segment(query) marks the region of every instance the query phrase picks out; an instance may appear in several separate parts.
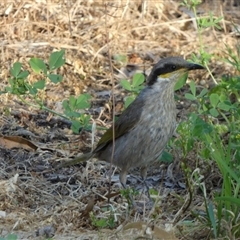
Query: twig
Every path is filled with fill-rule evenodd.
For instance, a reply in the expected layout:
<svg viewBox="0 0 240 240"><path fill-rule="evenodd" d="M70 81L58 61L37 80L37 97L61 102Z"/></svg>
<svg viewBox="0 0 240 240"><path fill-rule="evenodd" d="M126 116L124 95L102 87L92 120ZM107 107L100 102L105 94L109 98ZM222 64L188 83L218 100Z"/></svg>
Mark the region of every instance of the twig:
<svg viewBox="0 0 240 240"><path fill-rule="evenodd" d="M110 166L110 173L112 170L112 164L114 155L115 147L115 125L114 121L115 113L115 103L114 90L114 86L113 69L111 57L111 50L110 46L109 33L107 29L107 15L105 14L105 20L106 38L106 44L108 47L107 52L108 50L108 58L110 70L110 74L112 86L112 107L113 105L112 112L112 117L113 121L112 126L112 152ZM109 174L109 188L108 190L110 195L111 189L111 174ZM107 4L105 4L105 12L106 12ZM108 200L110 203L109 199Z"/></svg>

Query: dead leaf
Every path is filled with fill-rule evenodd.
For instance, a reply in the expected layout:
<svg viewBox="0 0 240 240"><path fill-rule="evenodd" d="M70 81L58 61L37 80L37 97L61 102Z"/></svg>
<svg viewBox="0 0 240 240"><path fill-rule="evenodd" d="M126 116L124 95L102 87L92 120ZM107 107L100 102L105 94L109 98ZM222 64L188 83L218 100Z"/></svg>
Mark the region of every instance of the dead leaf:
<svg viewBox="0 0 240 240"><path fill-rule="evenodd" d="M130 223L124 226L123 230L126 230L134 228L140 230L142 230L146 228L147 224L148 223L140 222L134 222Z"/></svg>
<svg viewBox="0 0 240 240"><path fill-rule="evenodd" d="M154 239L167 240L179 240L174 236L173 232L168 232L163 229L159 227L154 225L152 228L152 226L148 226L148 224L144 222L132 222L134 223L130 223L124 226L123 231L135 228L133 229L138 229L139 231L143 231L149 236L154 237Z"/></svg>
<svg viewBox="0 0 240 240"><path fill-rule="evenodd" d="M8 149L17 148L23 148L30 151L34 150L35 151L37 150L38 146L37 146L30 141L24 138L17 136L6 136L0 135L0 145Z"/></svg>
<svg viewBox="0 0 240 240"><path fill-rule="evenodd" d="M155 238L161 239L164 240L179 240L174 236L173 232L168 232L163 229L156 226L155 225L153 229L152 233L153 232L152 236Z"/></svg>

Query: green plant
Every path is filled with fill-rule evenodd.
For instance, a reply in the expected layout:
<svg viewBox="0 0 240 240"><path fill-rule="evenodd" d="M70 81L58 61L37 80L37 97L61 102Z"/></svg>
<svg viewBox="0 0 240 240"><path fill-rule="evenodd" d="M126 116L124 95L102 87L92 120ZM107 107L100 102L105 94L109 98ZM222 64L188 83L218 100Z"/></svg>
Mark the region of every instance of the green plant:
<svg viewBox="0 0 240 240"><path fill-rule="evenodd" d="M239 162L240 150L239 131L240 123L238 119L240 115L239 108L239 101L231 102L229 93L236 91L236 85L230 84L235 79L227 80L223 78L219 85L209 91L204 89L197 95L195 83L191 82L190 87L191 93L186 94L186 98L195 101L197 113L191 113L187 121L181 123L178 129L180 136L175 145L181 146L184 160L192 150L193 146L197 146L195 150L200 158L206 161L215 161L222 176L223 186L222 190L220 194L216 193L213 200L208 199L206 192L201 184L204 195L208 223L212 227L215 238L227 233L223 221L229 222L234 226L239 226L240 222L238 218L238 213L240 209L240 202L238 198L240 197L240 179ZM234 227L232 229L236 236L240 236L240 232ZM217 117L222 119L220 123ZM216 208L217 215L214 213Z"/></svg>
<svg viewBox="0 0 240 240"><path fill-rule="evenodd" d="M78 132L80 128L90 129L89 128L90 115L89 114L85 114L80 112L82 110L84 110L90 107L90 105L89 101L91 97L89 94L83 94L77 97L71 96L70 96L68 100L64 100L62 104L65 111L63 113L71 119L72 119L72 128L73 132Z"/></svg>
<svg viewBox="0 0 240 240"><path fill-rule="evenodd" d="M197 157L200 159L204 159L208 165L210 161L216 162L216 164L222 177L223 184L222 185L222 189L220 193L216 191L212 200L206 193L205 185L200 181L198 185L203 192L207 216L206 220L213 231L214 237L223 236L227 232L226 226L224 223L225 221L232 225L232 226L239 226L240 222L239 220L240 200L239 201L240 194L240 186L239 155L240 149L239 134L236 130L239 126L239 122L237 126L233 123L228 123L231 125L227 125L229 134L228 142L226 142L218 127L211 122L207 118L204 122L202 115L191 113L187 121L182 122L179 127L179 137L174 146L182 147L184 167L187 181L190 192L190 200L191 202L193 187L190 180L190 174L192 171L187 166L187 157L191 152L194 145ZM240 233L236 227L230 230L233 231L235 235L239 237ZM198 161L196 158L196 167ZM207 224L204 220L203 224Z"/></svg>
<svg viewBox="0 0 240 240"><path fill-rule="evenodd" d="M133 188L123 188L125 189L121 189L120 192L123 197L126 198L127 201L129 206L131 206L133 204L133 200L132 197L135 196L136 196L140 193Z"/></svg>
<svg viewBox="0 0 240 240"><path fill-rule="evenodd" d="M114 228L116 225L114 215L112 211L110 211L109 215L107 217L98 219L93 213L94 212L90 212L90 217L92 225L96 227L101 229L102 228Z"/></svg>
<svg viewBox="0 0 240 240"><path fill-rule="evenodd" d="M229 57L224 59L224 60L229 63L238 71L240 71L240 44L237 44L236 47L235 51L227 45L225 45L226 47L226 53L228 56Z"/></svg>
<svg viewBox="0 0 240 240"><path fill-rule="evenodd" d="M240 187L240 175L239 166L240 148L239 129L240 125L239 118L239 101L231 102L230 96L239 88L237 84L231 84L236 80L233 78L227 79L223 77L221 82L214 88L210 90L204 89L197 94L195 82L190 83L190 93L186 94L186 98L193 101L196 105L195 108L197 113L191 113L187 121L182 122L177 130L180 136L176 142L176 146L182 147L183 159L186 159L188 154L192 151L193 146L196 146L195 150L200 159L204 159L206 163L213 160L216 164L222 177L223 185L222 190L220 194L216 193L214 199L210 200L206 194L202 184L200 185L204 195L207 217L209 226L213 229L214 236L218 237L227 233L223 222L226 221L230 223L234 226L239 226L240 222L238 218L238 213L240 209L240 202L238 199L240 196L239 186ZM240 232L233 226L232 230L236 236L240 236Z"/></svg>
<svg viewBox="0 0 240 240"><path fill-rule="evenodd" d="M167 163L171 163L173 161L173 157L172 154L168 153L170 152L164 151L163 151L159 159L159 161Z"/></svg>
<svg viewBox="0 0 240 240"><path fill-rule="evenodd" d="M56 84L60 83L64 79L61 75L56 73L58 69L64 65L65 63L64 55L65 51L61 50L62 51L53 52L50 56L48 61L46 64L42 59L36 58L31 58L29 62L31 69L35 74L39 75L41 79L31 83L28 79L30 72L22 69L22 63L18 62L14 63L10 71L11 76L9 80L9 86L5 87L4 91L1 91L0 94L8 93L16 96L25 104L31 107L47 111L66 119L72 120L72 131L78 133L80 128L90 128L90 115L83 113L85 112L79 112L83 110L90 107L89 101L91 97L87 94L83 94L77 97L72 96L67 100L63 101L64 115L49 108L44 104L44 100L45 100L42 96L41 91L46 90L48 82Z"/></svg>
<svg viewBox="0 0 240 240"><path fill-rule="evenodd" d="M131 84L128 80L125 79L121 80L120 84L121 84L123 88L131 93L130 96L127 97L125 101L124 107L127 108L134 100L139 93L144 87L143 82L144 84L145 79L144 75L141 73L138 73L134 74Z"/></svg>
<svg viewBox="0 0 240 240"><path fill-rule="evenodd" d="M201 2L196 0L186 0L182 3L194 12L197 25L198 35L200 46L200 56L192 55L192 59L196 62L199 58L201 63L205 66L216 85L210 90L197 87L193 81L189 83L190 91L184 97L192 102L192 111L195 113L190 113L187 120L180 123L178 130L179 136L175 143L175 148L181 149L183 155L182 159L184 163L183 166L190 192L190 200L191 202L194 186L196 185L201 189L203 194L206 212L205 216L196 215L197 219L210 229L214 238L222 237L224 238L236 239L240 237L240 232L239 228L240 224L239 214L240 206L240 170L239 166L240 152L240 133L239 131L240 123L239 119L240 115L239 93L240 87L238 76L222 76L222 80L217 83L208 66L210 60L213 55L204 51L203 34L204 29L211 27L220 29L219 23L221 18L214 18L211 12L209 16L198 18L196 11L196 6ZM189 169L187 162L188 158L193 151L196 157L196 170L199 161L204 161L209 168L214 164L221 177L222 184L222 188L220 192L212 188L212 195L208 195L204 180L199 173L191 174L194 170ZM231 64L238 72L240 68L239 53L239 47L237 47L237 53L230 48L226 46L228 57L225 61Z"/></svg>
<svg viewBox="0 0 240 240"><path fill-rule="evenodd" d="M203 35L203 31L207 28L215 28L219 30L221 29L220 24L219 26L220 21L221 23L222 17L214 17L212 13L210 11L208 16L199 18L197 14L197 6L203 2L200 0L183 0L181 4L182 5L186 7L190 10L193 11L196 21L198 36L200 47L200 52L199 50L200 55L198 56L193 53L191 59L195 62L199 62L205 66L207 70L215 84L218 84L211 71L208 65L210 60L212 56L212 54L210 54L206 51L204 50Z"/></svg>
<svg viewBox="0 0 240 240"><path fill-rule="evenodd" d="M18 238L16 234L9 234L5 237L0 237L0 240L17 240L17 238Z"/></svg>

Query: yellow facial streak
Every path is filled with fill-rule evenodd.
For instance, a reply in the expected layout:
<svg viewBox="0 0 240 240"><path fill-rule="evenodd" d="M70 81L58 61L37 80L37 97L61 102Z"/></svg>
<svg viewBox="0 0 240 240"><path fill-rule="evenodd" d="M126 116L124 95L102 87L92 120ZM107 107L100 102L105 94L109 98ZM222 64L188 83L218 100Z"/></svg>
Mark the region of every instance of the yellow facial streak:
<svg viewBox="0 0 240 240"><path fill-rule="evenodd" d="M161 78L169 78L171 74L172 73L168 73L164 74L158 76Z"/></svg>
<svg viewBox="0 0 240 240"><path fill-rule="evenodd" d="M160 78L170 78L172 74L173 75L175 73L179 73L179 74L187 72L186 71L186 69L184 68L183 68L176 70L176 71L163 74L159 75Z"/></svg>

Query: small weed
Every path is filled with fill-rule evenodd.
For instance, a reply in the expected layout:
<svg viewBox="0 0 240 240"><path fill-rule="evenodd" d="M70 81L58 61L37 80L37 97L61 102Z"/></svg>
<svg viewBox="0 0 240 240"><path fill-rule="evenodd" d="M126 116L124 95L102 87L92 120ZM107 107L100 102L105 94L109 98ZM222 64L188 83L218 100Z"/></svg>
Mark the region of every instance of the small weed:
<svg viewBox="0 0 240 240"><path fill-rule="evenodd" d="M125 79L121 80L120 84L121 84L123 88L131 93L130 96L127 97L125 101L124 107L126 108L133 102L136 97L144 87L144 83L145 79L144 75L141 73L137 73L133 75L132 83Z"/></svg>
<svg viewBox="0 0 240 240"><path fill-rule="evenodd" d="M97 219L95 215L94 216L93 212L90 212L90 216L93 227L94 226L101 229L104 228L111 228L111 229L115 227L116 225L114 217L114 215L111 211L108 217L106 218Z"/></svg>
<svg viewBox="0 0 240 240"><path fill-rule="evenodd" d="M64 50L53 52L50 56L48 61L46 64L42 59L36 58L30 58L29 64L31 68L34 73L39 75L43 78L33 83L29 83L28 79L30 72L22 69L22 63L18 62L14 63L10 71L11 76L9 80L9 86L5 87L4 91L0 92L0 94L8 93L16 96L25 104L31 107L38 109L44 110L52 113L61 117L72 121L72 128L73 132L78 133L81 128L90 129L90 115L85 114L85 110L90 107L90 95L86 94L83 94L77 97L70 96L68 100L63 100L64 115L51 109L44 105L44 99L41 98L39 93L47 88L48 80L52 83L56 84L60 83L63 79L61 75L56 73L59 68L65 64L64 54L65 54Z"/></svg>
<svg viewBox="0 0 240 240"><path fill-rule="evenodd" d="M129 206L132 206L134 204L133 201L133 196L135 196L139 195L139 192L137 191L133 188L124 188L126 189L121 189L120 192L123 197L126 198L127 201Z"/></svg>

